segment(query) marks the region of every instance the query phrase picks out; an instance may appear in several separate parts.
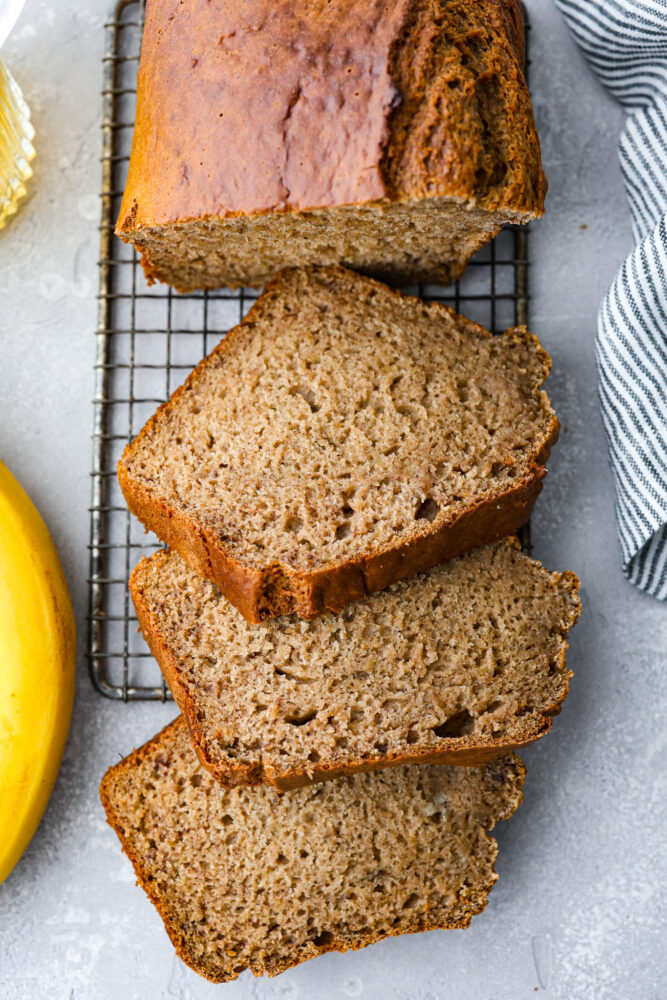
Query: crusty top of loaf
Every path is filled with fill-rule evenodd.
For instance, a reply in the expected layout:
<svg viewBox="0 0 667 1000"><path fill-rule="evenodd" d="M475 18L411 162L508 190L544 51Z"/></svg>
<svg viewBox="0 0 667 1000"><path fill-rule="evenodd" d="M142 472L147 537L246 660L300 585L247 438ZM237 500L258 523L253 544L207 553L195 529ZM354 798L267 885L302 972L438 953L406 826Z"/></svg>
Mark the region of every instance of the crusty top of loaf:
<svg viewBox="0 0 667 1000"><path fill-rule="evenodd" d="M530 100L521 67L523 56L523 24L518 0L216 0L194 5L168 0L148 0L139 74L137 114L129 176L118 222L119 232L195 218L446 196L531 217L542 213L545 185Z"/></svg>

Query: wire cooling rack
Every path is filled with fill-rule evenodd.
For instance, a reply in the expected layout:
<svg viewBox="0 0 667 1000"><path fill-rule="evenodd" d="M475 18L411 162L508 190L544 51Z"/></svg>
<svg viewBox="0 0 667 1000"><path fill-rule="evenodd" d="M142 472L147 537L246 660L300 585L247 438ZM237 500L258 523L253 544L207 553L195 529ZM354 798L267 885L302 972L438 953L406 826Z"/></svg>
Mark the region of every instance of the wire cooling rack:
<svg viewBox="0 0 667 1000"><path fill-rule="evenodd" d="M112 235L127 172L136 98L136 79L143 22L142 0L120 0L106 29L107 41L104 59L101 252L94 411L89 597L89 664L92 681L101 695L118 700L168 700L171 696L139 630L127 588L128 575L140 557L161 547L158 540L129 515L116 480L115 467L122 451L156 409L185 378L188 373L245 314L258 292L224 290L180 295L164 285L147 286L135 251ZM495 332L528 321L528 238L526 230L507 228L472 260L462 280L451 287L419 286L410 289L426 299L444 302Z"/></svg>

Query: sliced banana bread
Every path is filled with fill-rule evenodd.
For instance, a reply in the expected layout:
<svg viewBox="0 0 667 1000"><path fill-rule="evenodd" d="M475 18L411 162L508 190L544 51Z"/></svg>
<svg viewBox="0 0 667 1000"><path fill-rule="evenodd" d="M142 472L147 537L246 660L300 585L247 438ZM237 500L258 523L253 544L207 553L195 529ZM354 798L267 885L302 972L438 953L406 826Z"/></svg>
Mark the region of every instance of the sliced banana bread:
<svg viewBox="0 0 667 1000"><path fill-rule="evenodd" d="M117 468L120 484L131 511L203 575L212 579L250 622L293 612L307 618L324 609L334 610L465 551L515 532L527 520L545 473L544 464L558 431L558 421L540 387L549 370L549 357L523 328L496 337L438 303L432 305L340 268L315 268L284 272L267 289L247 316L197 368L127 447Z"/></svg>
<svg viewBox="0 0 667 1000"><path fill-rule="evenodd" d="M215 982L232 980L249 967L255 975L274 974L327 951L355 949L392 935L468 925L472 916L484 909L495 875L496 842L484 832L512 813L520 803L524 769L518 757L507 756L480 769L408 766L377 773L346 777L315 787L282 794L266 787L223 790L201 766L189 742L185 721L180 717L144 746L108 770L99 789L107 815L136 871L138 880L162 916L171 940L182 959L198 973Z"/></svg>
<svg viewBox="0 0 667 1000"><path fill-rule="evenodd" d="M520 0L309 0L214 0L193 4L148 0L139 72L136 121L128 178L116 232L139 249L146 275L185 289L264 284L280 267L340 263L405 281L430 280L446 283L460 275L469 257L507 222L524 222L542 214L546 186L531 103L523 72L524 36Z"/></svg>
<svg viewBox="0 0 667 1000"><path fill-rule="evenodd" d="M533 741L546 732L567 693L570 674L565 665L568 631L579 615L578 580L573 573L550 573L507 540L447 563L348 608L340 616L325 614L308 623L284 617L256 626L247 624L213 584L193 572L176 553L161 552L141 562L132 573L130 588L142 629L178 704L188 720L194 744L203 764L227 787L265 782L284 789L349 773L405 763L480 764Z"/></svg>

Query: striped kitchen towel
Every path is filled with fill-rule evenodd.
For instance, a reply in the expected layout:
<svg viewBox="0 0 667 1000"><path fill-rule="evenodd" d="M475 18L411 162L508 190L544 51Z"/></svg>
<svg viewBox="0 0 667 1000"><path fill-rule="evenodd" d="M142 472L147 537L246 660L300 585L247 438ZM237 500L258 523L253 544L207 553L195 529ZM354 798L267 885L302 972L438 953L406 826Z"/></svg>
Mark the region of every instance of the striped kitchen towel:
<svg viewBox="0 0 667 1000"><path fill-rule="evenodd" d="M602 416L607 435L616 488L616 511L625 573L631 582L655 597L667 600L667 0L555 0L592 68L629 113L618 150L633 223L635 247L622 266L602 304L598 318L597 355Z"/></svg>

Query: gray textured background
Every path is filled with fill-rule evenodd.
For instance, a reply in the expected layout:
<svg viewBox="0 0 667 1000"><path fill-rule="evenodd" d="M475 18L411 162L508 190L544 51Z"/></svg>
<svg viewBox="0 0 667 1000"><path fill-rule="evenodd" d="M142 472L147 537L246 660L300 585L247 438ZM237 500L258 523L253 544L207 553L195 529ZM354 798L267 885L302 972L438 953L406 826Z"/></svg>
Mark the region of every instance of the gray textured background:
<svg viewBox="0 0 667 1000"><path fill-rule="evenodd" d="M667 997L665 945L665 691L667 608L633 590L621 576L613 516L613 490L596 398L594 334L598 302L630 244L630 230L615 149L622 114L589 73L550 0L528 0L532 23L532 87L550 189L546 216L532 231L532 326L554 358L548 388L565 428L532 523L536 554L551 568L574 568L583 580L584 613L573 637L570 662L576 673L570 697L550 736L524 754L528 771L523 809L498 829L500 878L486 910L467 931L439 932L385 942L359 953L327 956L273 980L253 980L248 972L228 987L208 985L176 960L157 914L140 891L98 804L96 787L106 766L150 736L174 714L172 706L114 704L93 692L84 663L89 487L93 381L100 135L101 56L106 3L92 0L30 1L3 54L28 96L37 130L38 157L29 202L0 237L0 453L37 502L50 525L64 562L77 612L81 640L78 689L69 744L51 804L27 854L0 890L0 997L4 1000L96 1000L165 997L319 998L362 997L368 1000L524 1000L538 993L561 1000L656 1000Z"/></svg>

